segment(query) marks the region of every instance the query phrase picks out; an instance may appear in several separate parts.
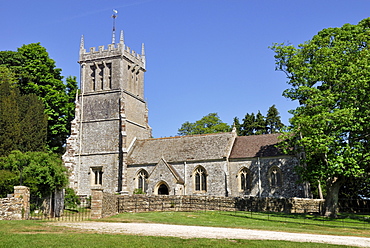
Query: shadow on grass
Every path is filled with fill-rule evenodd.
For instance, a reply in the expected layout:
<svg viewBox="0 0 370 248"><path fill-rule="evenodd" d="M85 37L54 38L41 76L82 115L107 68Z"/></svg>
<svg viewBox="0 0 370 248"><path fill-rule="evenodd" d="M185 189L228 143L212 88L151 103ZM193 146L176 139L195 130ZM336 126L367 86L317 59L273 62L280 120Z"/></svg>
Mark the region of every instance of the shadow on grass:
<svg viewBox="0 0 370 248"><path fill-rule="evenodd" d="M257 220L262 221L278 223L286 223L307 225L316 226L325 226L342 228L363 229L370 229L370 221L368 216L359 217L359 216L351 214L352 215L344 214L341 215L337 218L331 218L325 217L315 214L291 214L271 212L220 212L221 215L226 215L235 217L240 218L248 218Z"/></svg>

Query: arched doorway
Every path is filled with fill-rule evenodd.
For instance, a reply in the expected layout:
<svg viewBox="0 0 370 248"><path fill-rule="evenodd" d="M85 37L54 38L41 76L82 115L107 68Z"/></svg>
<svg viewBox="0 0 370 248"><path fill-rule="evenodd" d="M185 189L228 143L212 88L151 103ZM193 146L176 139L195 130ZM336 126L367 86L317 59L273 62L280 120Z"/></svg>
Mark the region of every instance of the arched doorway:
<svg viewBox="0 0 370 248"><path fill-rule="evenodd" d="M167 185L163 183L158 187L158 195L169 195L169 191Z"/></svg>

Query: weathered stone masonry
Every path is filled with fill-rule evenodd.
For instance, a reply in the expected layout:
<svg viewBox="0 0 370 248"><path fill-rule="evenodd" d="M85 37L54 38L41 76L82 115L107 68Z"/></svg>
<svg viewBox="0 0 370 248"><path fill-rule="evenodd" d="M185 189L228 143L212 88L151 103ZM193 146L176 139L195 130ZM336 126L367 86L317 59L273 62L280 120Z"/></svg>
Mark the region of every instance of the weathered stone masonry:
<svg viewBox="0 0 370 248"><path fill-rule="evenodd" d="M24 186L15 186L14 189L14 195L10 197L0 199L0 220L15 220L28 219L28 218L30 211L30 204L29 206L30 197L29 188Z"/></svg>
<svg viewBox="0 0 370 248"><path fill-rule="evenodd" d="M81 196L89 197L92 189L102 190L107 193L118 193L126 195L141 192L150 195L183 195L253 197L308 197L308 188L298 182L298 175L293 171L298 161L294 156L283 155L276 145L279 141L277 134L238 137L235 132L201 135L174 137L155 139L151 138L151 129L148 124L148 111L144 95L144 74L146 70L146 59L143 45L141 55L133 51L124 44L122 31L119 44L109 44L107 49L102 46L85 51L83 38L80 46L79 63L81 67L81 92L76 98L76 114L72 124L72 133L67 141L66 152L63 157L64 163L68 169L70 186Z"/></svg>
<svg viewBox="0 0 370 248"><path fill-rule="evenodd" d="M302 213L319 213L324 200L314 199L292 198L270 198L248 197L228 197L206 196L159 196L137 195L126 196L104 193L100 190L93 190L92 201L96 203L92 205L92 218L97 219L102 218L125 212L167 211L245 211L262 212L266 211L271 212Z"/></svg>
<svg viewBox="0 0 370 248"><path fill-rule="evenodd" d="M81 94L76 97L76 114L72 124L72 134L67 141L67 148L63 160L70 173L70 185L80 196L90 196L92 188L101 188L108 192L127 192L125 161L128 147L136 138L150 138L151 130L148 124L148 113L146 103L144 99L144 82L145 62L144 45L141 56L125 45L123 39L123 33L121 32L120 42L116 44L110 44L106 50L102 45L97 49L93 48L86 52L83 39L81 40L79 64L81 65Z"/></svg>

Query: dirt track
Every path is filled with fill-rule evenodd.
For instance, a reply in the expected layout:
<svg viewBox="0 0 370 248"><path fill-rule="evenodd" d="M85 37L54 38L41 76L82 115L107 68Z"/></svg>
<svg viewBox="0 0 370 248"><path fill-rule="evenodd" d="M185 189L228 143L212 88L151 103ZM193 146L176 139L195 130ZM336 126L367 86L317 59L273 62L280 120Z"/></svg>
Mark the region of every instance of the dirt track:
<svg viewBox="0 0 370 248"><path fill-rule="evenodd" d="M96 222L86 222L68 223L58 222L53 224L60 226L65 226L93 231L101 233L113 233L130 234L148 236L170 236L184 238L204 238L227 239L243 239L266 240L280 240L302 242L307 242L324 243L363 247L370 247L370 238L347 236L317 235L311 234L293 233L269 231L265 231L244 229L211 227L175 225L144 223L118 223Z"/></svg>

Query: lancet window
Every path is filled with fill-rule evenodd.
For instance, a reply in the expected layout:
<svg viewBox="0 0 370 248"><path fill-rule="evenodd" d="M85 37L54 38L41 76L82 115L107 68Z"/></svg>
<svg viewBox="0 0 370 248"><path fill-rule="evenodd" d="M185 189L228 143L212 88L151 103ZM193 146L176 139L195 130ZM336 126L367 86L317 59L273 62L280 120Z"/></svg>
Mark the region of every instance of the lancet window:
<svg viewBox="0 0 370 248"><path fill-rule="evenodd" d="M272 188L276 188L281 187L282 183L282 174L281 169L276 166L274 166L270 168L269 173L270 185Z"/></svg>
<svg viewBox="0 0 370 248"><path fill-rule="evenodd" d="M246 168L242 168L239 172L238 176L239 180L239 190L245 192L251 189L251 172Z"/></svg>
<svg viewBox="0 0 370 248"><path fill-rule="evenodd" d="M148 186L147 184L148 174L145 170L141 170L137 175L137 188L143 190L141 191L145 193L147 190Z"/></svg>

